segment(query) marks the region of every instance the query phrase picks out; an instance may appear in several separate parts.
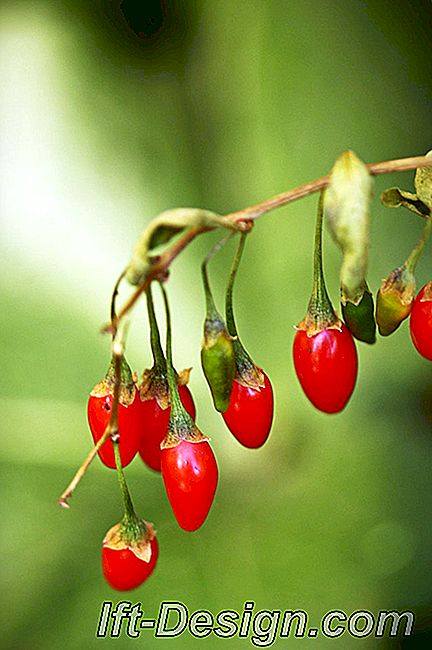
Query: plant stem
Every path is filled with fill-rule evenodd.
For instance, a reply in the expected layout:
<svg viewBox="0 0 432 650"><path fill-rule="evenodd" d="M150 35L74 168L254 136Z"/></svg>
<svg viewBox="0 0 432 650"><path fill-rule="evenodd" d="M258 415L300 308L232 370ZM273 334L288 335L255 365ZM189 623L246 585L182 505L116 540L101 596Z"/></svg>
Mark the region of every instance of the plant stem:
<svg viewBox="0 0 432 650"><path fill-rule="evenodd" d="M224 237L215 244L206 256L201 266L201 270L206 302L206 319L210 321L216 320L220 321L221 317L216 307L210 285L208 275L208 264L215 254L221 250L232 236L233 233L230 234Z"/></svg>
<svg viewBox="0 0 432 650"><path fill-rule="evenodd" d="M111 299L110 311L110 315L111 321L112 323L116 318L116 300L118 293L120 284L124 277L127 269L124 269L118 278L114 287Z"/></svg>
<svg viewBox="0 0 432 650"><path fill-rule="evenodd" d="M225 304L226 321L229 334L234 337L238 337L238 333L235 321L233 306L233 290L234 284L244 248L246 240L246 233L241 233L239 243L232 264L228 283L226 291Z"/></svg>
<svg viewBox="0 0 432 650"><path fill-rule="evenodd" d="M160 285L163 296L166 316L166 349L167 375L171 404L171 409L170 418L177 418L187 416L187 420L189 417L181 401L178 389L177 382L173 366L172 357L172 345L171 318L169 304L167 294L164 287L161 283Z"/></svg>
<svg viewBox="0 0 432 650"><path fill-rule="evenodd" d="M407 269L414 273L417 263L430 236L432 229L432 216L429 216L424 227L421 235L416 245L408 257L404 265Z"/></svg>
<svg viewBox="0 0 432 650"><path fill-rule="evenodd" d="M160 375L165 374L166 370L166 362L161 343L159 330L154 307L151 285L150 284L146 291L148 316L150 328L150 339L153 358L155 368Z"/></svg>
<svg viewBox="0 0 432 650"><path fill-rule="evenodd" d="M119 446L119 441L114 439L113 444L116 466L117 475L119 486L121 491L124 509L124 519L125 523L129 522L134 523L138 517L135 512L123 469L121 464L121 460Z"/></svg>
<svg viewBox="0 0 432 650"><path fill-rule="evenodd" d="M326 286L323 269L322 242L323 208L323 192L321 192L318 205L315 232L314 255L313 268L314 266L313 281L313 289L308 308L308 313L311 318L316 320L317 324L323 321L327 324L332 324L337 320Z"/></svg>

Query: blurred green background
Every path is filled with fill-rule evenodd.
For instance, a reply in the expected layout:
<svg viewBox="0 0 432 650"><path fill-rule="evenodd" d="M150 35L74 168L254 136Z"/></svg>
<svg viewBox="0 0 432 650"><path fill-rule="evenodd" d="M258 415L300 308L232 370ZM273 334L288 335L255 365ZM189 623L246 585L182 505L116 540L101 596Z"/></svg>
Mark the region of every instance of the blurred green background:
<svg viewBox="0 0 432 650"><path fill-rule="evenodd" d="M268 445L256 452L241 449L212 410L199 363L204 306L198 264L218 234L203 235L174 264L169 285L174 319L174 355L177 368L194 365L190 386L197 401L199 426L210 435L220 464L220 482L216 500L205 526L193 535L182 532L175 523L160 480L136 459L126 471L139 513L157 526L160 549L158 569L148 582L130 595L113 592L101 578L100 540L122 514L115 475L96 461L76 492L69 512L58 509L56 500L91 445L85 415L88 391L103 376L108 360L110 341L97 333L106 318L112 286L143 226L158 212L176 206L202 206L224 214L325 174L341 151L350 148L369 162L423 153L432 147L431 3L426 0L238 0L196 0L131 3L144 11L126 22L119 2L74 0L11 1L1 3L2 117L1 303L2 369L1 377L2 617L0 647L27 650L94 648L115 642L118 649L132 643L153 649L164 643L144 631L140 640L94 638L103 600L142 601L146 616L156 616L161 600L180 600L193 610L242 609L246 599L256 601L256 609L306 609L317 626L326 610L412 609L417 615L416 629L427 638L432 598L431 539L431 367L413 349L406 322L395 335L371 347L359 346L360 372L356 391L345 413L328 417L314 410L303 395L294 375L291 353L293 325L303 318L311 285L312 245L316 197L310 197L262 218L250 238L238 280L236 304L240 333L253 358L270 374L276 394L276 418ZM411 214L383 209L378 194L389 185L412 186L412 173L376 178L369 284L375 292L382 277L403 260L419 234L420 222ZM150 363L145 310L137 308L131 329L127 357L139 372ZM249 640L194 639L185 632L170 647L251 648ZM339 253L327 237L325 263L331 293L337 301ZM232 248L215 259L211 271L217 299L221 301ZM396 641L340 638L339 648L400 647ZM430 250L418 269L418 285L430 279ZM330 639L299 640L303 647L329 647ZM273 645L281 648L297 639L281 639Z"/></svg>

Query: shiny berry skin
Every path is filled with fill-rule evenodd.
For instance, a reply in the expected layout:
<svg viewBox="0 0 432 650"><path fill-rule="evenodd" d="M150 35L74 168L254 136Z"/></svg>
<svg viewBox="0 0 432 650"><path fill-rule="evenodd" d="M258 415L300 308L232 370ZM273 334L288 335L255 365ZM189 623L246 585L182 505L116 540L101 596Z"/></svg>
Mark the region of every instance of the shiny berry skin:
<svg viewBox="0 0 432 650"><path fill-rule="evenodd" d="M133 401L129 406L125 406L119 403L118 410L118 426L120 438L119 447L121 461L123 467L127 466L134 458L138 450L140 439L140 426L141 408L139 393L137 389ZM109 422L111 415L113 395L110 393L102 397L90 395L88 402L87 411L89 425L95 444L103 434ZM112 443L109 438L102 446L98 452L99 456L104 464L109 468L116 469L114 452Z"/></svg>
<svg viewBox="0 0 432 650"><path fill-rule="evenodd" d="M412 342L419 353L428 360L432 361L432 282L424 286L418 294L413 303L410 316L410 331ZM426 291L428 299L424 299Z"/></svg>
<svg viewBox="0 0 432 650"><path fill-rule="evenodd" d="M342 410L348 401L355 387L358 365L356 348L351 332L343 323L340 329L325 329L308 338L306 331L298 330L294 340L293 353L295 369L299 380L305 394L316 408L327 413L336 413Z"/></svg>
<svg viewBox="0 0 432 650"><path fill-rule="evenodd" d="M199 528L206 518L212 504L218 481L218 469L215 457L209 443L205 440L194 442L187 440L182 440L174 446L162 448L161 457L161 467L163 479L169 500L175 516L181 528L188 531L193 531Z"/></svg>
<svg viewBox="0 0 432 650"><path fill-rule="evenodd" d="M139 586L150 576L154 569L158 558L158 546L157 539L153 538L150 543L151 547L151 554L150 561L146 562L138 557L128 548L119 549L115 549L102 545L102 564L104 576L109 585L117 590L124 591L133 589Z"/></svg>
<svg viewBox="0 0 432 650"><path fill-rule="evenodd" d="M249 448L259 448L265 443L269 435L273 418L273 393L271 384L265 373L261 370L264 376L264 386L258 389L246 386L234 380L228 409L222 414L224 421L231 432L242 445Z"/></svg>
<svg viewBox="0 0 432 650"><path fill-rule="evenodd" d="M139 450L140 456L147 466L156 471L161 471L161 452L160 445L167 432L171 408L162 409L155 398L141 401L141 440ZM196 411L192 395L186 384L178 386L180 398L187 412L195 421Z"/></svg>

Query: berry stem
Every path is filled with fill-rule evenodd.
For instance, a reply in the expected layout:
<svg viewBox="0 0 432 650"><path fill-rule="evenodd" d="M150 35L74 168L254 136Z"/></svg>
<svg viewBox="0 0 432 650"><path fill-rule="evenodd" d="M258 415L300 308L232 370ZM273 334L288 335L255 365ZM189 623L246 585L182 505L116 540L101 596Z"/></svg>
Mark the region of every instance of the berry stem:
<svg viewBox="0 0 432 650"><path fill-rule="evenodd" d="M112 439L116 464L117 477L122 496L124 511L124 523L133 522L138 518L135 512L133 504L127 484L121 461L119 446L118 433L116 438Z"/></svg>
<svg viewBox="0 0 432 650"><path fill-rule="evenodd" d="M154 367L159 375L165 374L166 370L166 360L161 343L159 330L155 312L151 286L150 284L146 291L148 316L150 328L150 339L153 358L154 363Z"/></svg>
<svg viewBox="0 0 432 650"><path fill-rule="evenodd" d="M239 266L242 256L246 241L247 232L241 233L238 245L232 264L225 297L225 313L228 332L233 338L233 344L235 352L235 357L237 372L251 372L255 367L254 363L245 349L240 340L235 320L233 305L233 289Z"/></svg>
<svg viewBox="0 0 432 650"><path fill-rule="evenodd" d="M126 269L124 269L118 278L115 284L112 295L111 299L110 310L110 314L111 322L115 321L116 317L116 301L119 290L119 287L126 273Z"/></svg>
<svg viewBox="0 0 432 650"><path fill-rule="evenodd" d="M171 403L171 409L170 420L173 419L180 420L188 424L193 421L182 404L179 393L175 374L173 366L172 355L172 342L171 317L167 293L163 285L160 284L164 302L166 317L166 352L167 374L168 383Z"/></svg>
<svg viewBox="0 0 432 650"><path fill-rule="evenodd" d="M229 334L234 337L238 337L238 333L235 320L233 308L233 290L234 284L244 248L246 240L246 233L241 233L239 243L232 264L228 283L226 291L225 304L226 321Z"/></svg>
<svg viewBox="0 0 432 650"><path fill-rule="evenodd" d="M428 241L432 230L432 216L428 216L421 235L416 245L410 254L405 262L404 266L410 271L414 273L417 263L422 253L424 248Z"/></svg>
<svg viewBox="0 0 432 650"><path fill-rule="evenodd" d="M209 281L208 272L208 264L213 257L221 250L232 236L233 233L230 234L224 237L214 245L207 255L202 263L201 268L204 289L206 302L206 320L211 321L220 321L221 317L216 307Z"/></svg>
<svg viewBox="0 0 432 650"><path fill-rule="evenodd" d="M337 318L327 291L323 270L322 241L323 207L323 192L321 192L319 200L316 221L315 233L314 256L313 264L314 268L313 277L313 287L311 296L308 307L308 317L318 325L323 324L325 328L337 322Z"/></svg>

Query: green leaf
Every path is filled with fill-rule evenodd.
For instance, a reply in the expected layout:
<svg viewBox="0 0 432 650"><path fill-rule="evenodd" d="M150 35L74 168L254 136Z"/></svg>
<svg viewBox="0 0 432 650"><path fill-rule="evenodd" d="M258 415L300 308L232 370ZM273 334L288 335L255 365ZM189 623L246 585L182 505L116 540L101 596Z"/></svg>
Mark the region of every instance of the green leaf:
<svg viewBox="0 0 432 650"><path fill-rule="evenodd" d="M381 201L386 207L393 208L403 207L415 213L420 216L424 217L430 215L430 210L424 202L419 199L417 195L400 189L395 186L384 191L380 196Z"/></svg>

